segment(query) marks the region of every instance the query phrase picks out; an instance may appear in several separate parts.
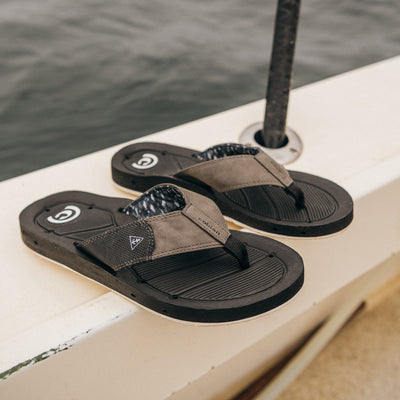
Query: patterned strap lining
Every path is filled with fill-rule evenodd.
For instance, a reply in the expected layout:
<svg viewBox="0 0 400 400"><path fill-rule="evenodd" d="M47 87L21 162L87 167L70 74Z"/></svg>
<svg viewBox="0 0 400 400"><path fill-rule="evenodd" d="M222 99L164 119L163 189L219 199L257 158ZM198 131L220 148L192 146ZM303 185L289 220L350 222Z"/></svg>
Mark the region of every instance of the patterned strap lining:
<svg viewBox="0 0 400 400"><path fill-rule="evenodd" d="M186 204L185 200L181 192L174 186L166 185L158 186L145 193L126 207L122 212L128 215L131 215L137 218L147 218L183 209Z"/></svg>
<svg viewBox="0 0 400 400"><path fill-rule="evenodd" d="M258 148L245 146L245 145L234 143L227 143L223 144L219 144L209 148L204 151L197 154L194 156L199 160L206 161L215 160L219 158L237 155L254 155L258 154L259 150Z"/></svg>

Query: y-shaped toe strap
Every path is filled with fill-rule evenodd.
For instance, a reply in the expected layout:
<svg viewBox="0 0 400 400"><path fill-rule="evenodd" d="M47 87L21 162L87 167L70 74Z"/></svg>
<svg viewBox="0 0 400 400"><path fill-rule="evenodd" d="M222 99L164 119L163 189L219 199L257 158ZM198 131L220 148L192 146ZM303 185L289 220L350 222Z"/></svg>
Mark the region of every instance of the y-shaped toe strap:
<svg viewBox="0 0 400 400"><path fill-rule="evenodd" d="M250 267L248 253L246 246L244 243L238 240L231 235L230 235L226 241L224 245L225 248L234 255L239 262L241 266L241 267L245 269Z"/></svg>
<svg viewBox="0 0 400 400"><path fill-rule="evenodd" d="M304 194L300 187L293 181L289 186L285 188L294 198L296 202L296 207L300 209L305 207L305 203Z"/></svg>

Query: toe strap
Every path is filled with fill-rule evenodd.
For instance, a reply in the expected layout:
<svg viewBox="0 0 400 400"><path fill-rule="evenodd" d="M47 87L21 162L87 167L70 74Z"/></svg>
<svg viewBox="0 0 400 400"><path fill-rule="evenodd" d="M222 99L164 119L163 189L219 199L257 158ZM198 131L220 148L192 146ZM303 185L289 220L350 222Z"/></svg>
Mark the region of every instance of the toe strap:
<svg viewBox="0 0 400 400"><path fill-rule="evenodd" d="M224 244L224 247L235 256L240 263L241 267L245 269L250 267L247 249L245 244L237 239L230 235L227 240Z"/></svg>
<svg viewBox="0 0 400 400"><path fill-rule="evenodd" d="M296 207L300 209L305 207L305 204L304 193L300 187L293 181L290 185L286 187L286 189L295 199L296 203Z"/></svg>

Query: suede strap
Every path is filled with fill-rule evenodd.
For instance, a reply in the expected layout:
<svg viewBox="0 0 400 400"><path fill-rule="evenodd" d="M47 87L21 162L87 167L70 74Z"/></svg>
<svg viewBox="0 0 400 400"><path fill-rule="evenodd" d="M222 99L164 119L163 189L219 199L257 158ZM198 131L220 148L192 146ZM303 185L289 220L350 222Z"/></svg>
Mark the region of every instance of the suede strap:
<svg viewBox="0 0 400 400"><path fill-rule="evenodd" d="M185 199L186 204L183 209L143 219L135 219L130 223L111 229L77 244L76 247L99 260L115 271L142 262L181 253L218 247L226 247L239 261L244 268L248 268L248 260L245 245L232 239L230 232L222 215L213 201L196 193L178 187Z"/></svg>
<svg viewBox="0 0 400 400"><path fill-rule="evenodd" d="M233 155L202 162L183 169L175 174L176 177L190 181L201 182L219 192L225 192L248 187L266 185L271 185L280 186L286 189L296 200L296 205L300 208L304 206L304 197L302 191L292 179L286 169L262 151L260 149L255 155L247 154Z"/></svg>

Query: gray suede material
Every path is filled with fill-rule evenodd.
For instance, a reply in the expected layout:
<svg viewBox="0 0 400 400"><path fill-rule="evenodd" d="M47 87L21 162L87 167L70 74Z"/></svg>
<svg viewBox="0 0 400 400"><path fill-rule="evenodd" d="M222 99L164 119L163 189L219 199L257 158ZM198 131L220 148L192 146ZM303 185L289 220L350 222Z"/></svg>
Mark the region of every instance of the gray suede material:
<svg viewBox="0 0 400 400"><path fill-rule="evenodd" d="M206 232L221 243L224 244L228 238L230 234L225 227L222 226L215 221L208 217L203 211L191 204L182 211L183 216L184 215Z"/></svg>
<svg viewBox="0 0 400 400"><path fill-rule="evenodd" d="M256 160L272 175L280 182L282 186L287 187L291 185L293 181L284 166L278 163L264 152L260 150L258 154L254 156L255 160Z"/></svg>
<svg viewBox="0 0 400 400"><path fill-rule="evenodd" d="M222 243L225 243L230 234L225 220L220 210L213 200L194 192L187 190L183 188L179 188L185 199L186 205L182 212L185 215L215 238ZM211 225L212 229L209 229Z"/></svg>
<svg viewBox="0 0 400 400"><path fill-rule="evenodd" d="M185 176L195 178L200 181L205 183L214 189L220 192L224 192L247 187L265 185L273 185L287 187L293 182L285 168L276 162L261 150L257 155L239 155L220 158L193 165L178 172L175 176L184 178Z"/></svg>
<svg viewBox="0 0 400 400"><path fill-rule="evenodd" d="M151 258L156 259L170 255L216 247L222 247L222 244L212 237L204 230L195 224L179 211L149 218L147 222L151 226L154 233L155 248Z"/></svg>
<svg viewBox="0 0 400 400"><path fill-rule="evenodd" d="M222 247L230 235L230 233L225 221L219 209L213 201L201 195L179 187L178 190L182 192L186 202L185 208L180 211L176 211L144 219L151 226L154 236L155 247L151 257L152 260L174 254L217 247Z"/></svg>

